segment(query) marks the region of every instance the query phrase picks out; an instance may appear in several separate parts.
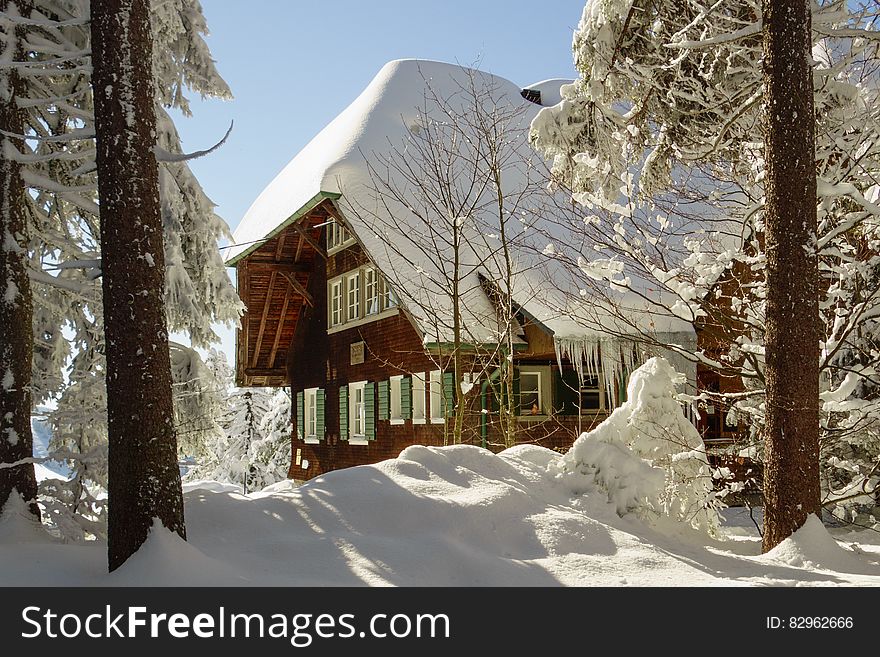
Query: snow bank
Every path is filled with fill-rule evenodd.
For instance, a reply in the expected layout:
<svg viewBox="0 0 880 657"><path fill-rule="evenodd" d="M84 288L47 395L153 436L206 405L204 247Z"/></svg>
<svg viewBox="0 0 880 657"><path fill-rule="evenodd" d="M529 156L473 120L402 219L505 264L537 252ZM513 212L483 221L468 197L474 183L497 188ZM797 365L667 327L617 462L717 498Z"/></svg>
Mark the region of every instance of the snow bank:
<svg viewBox="0 0 880 657"><path fill-rule="evenodd" d="M20 517L0 527L0 581L0 585L57 586L159 585L338 586L369 585L420 586L654 586L761 585L794 583L880 585L880 545L865 544L873 532L859 534L864 554L851 553L855 564L839 563L846 570L829 571L835 564L807 553L813 538L795 537L803 566L790 556L760 557L760 539L738 536L736 541L712 540L691 531L666 536L630 514L622 518L605 494L575 492L553 472L562 455L540 447L524 445L496 454L471 446L407 448L400 457L376 464L336 471L295 488L269 490L245 496L209 484L185 492L188 544L161 527L154 528L145 546L113 575L106 575L106 543L61 544L33 524L23 532ZM826 545L820 555L832 552Z"/></svg>
<svg viewBox="0 0 880 657"><path fill-rule="evenodd" d="M627 400L596 428L580 436L569 451L555 466L558 475L574 491L589 491L598 486L620 513L656 511L711 532L717 530L720 502L713 495L710 469L699 433L685 417L676 396L676 386L684 382L684 378L663 357L653 357L631 374L627 390Z"/></svg>
<svg viewBox="0 0 880 657"><path fill-rule="evenodd" d="M845 549L830 535L819 518L811 513L803 526L787 539L765 554L763 558L795 567L847 573L868 574L877 574L877 569L865 563L854 551Z"/></svg>
<svg viewBox="0 0 880 657"><path fill-rule="evenodd" d="M241 583L241 578L232 573L227 565L206 556L197 548L183 539L176 533L166 529L158 519L154 520L146 541L137 552L133 555L116 571L109 576L108 585L131 586L179 586L181 582L185 582L190 586L227 586Z"/></svg>

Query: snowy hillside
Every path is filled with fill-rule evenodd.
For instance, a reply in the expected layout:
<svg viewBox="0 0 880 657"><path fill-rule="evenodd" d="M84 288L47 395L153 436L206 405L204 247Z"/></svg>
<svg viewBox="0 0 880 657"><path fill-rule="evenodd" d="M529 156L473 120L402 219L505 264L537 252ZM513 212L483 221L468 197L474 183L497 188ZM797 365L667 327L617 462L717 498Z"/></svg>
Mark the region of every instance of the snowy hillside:
<svg viewBox="0 0 880 657"><path fill-rule="evenodd" d="M717 541L670 521L648 524L632 516L620 517L607 495L595 490L578 495L558 475L560 454L537 447L519 446L496 455L472 446L433 448L416 446L407 449L396 459L332 473L296 489L284 483L245 497L220 484L206 484L185 493L189 545L162 529L154 531L146 545L116 573L107 576L104 544L57 544L16 514L7 514L0 523L0 560L22 566L1 575L3 585L422 585L643 586L666 585L880 585L880 536L870 531L846 534L836 541L814 522L768 555L761 556L758 536L739 526Z"/></svg>

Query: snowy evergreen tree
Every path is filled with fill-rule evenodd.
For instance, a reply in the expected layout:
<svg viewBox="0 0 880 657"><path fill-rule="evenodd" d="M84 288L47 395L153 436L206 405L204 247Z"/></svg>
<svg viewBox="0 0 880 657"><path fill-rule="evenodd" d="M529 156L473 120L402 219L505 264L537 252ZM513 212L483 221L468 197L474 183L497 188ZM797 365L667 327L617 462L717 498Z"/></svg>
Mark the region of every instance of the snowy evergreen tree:
<svg viewBox="0 0 880 657"><path fill-rule="evenodd" d="M18 104L24 113L25 133L35 138L19 143L9 159L21 164L21 177L29 192L23 195L30 236L29 251L34 310L32 376L33 404L39 404L55 396L59 401L51 423L61 432L52 443L60 449L59 458L71 459L85 481L103 480L91 446L99 435L106 435L106 409L101 406L104 394L95 394L105 372L100 279L100 217L97 199L92 92L89 66L90 40L88 0L35 0L26 3L30 16L22 18L3 12L3 22L26 34L28 70ZM155 106L158 117L158 158L167 273L165 282L168 329L186 332L195 345L205 346L216 339L210 324L236 321L243 308L227 275L216 242L230 233L190 171L166 108L177 108L189 115L189 104L184 92L186 87L205 97L230 98L229 88L217 72L203 38L207 30L198 0L162 1L153 2L150 18L157 45L154 50L153 69L157 79ZM177 425L194 426L203 413L191 387L186 393L189 403L175 404ZM84 450L82 460L75 457L80 444ZM204 404L211 405L208 385ZM193 368L198 368L191 356L187 358ZM61 333L73 334L69 342Z"/></svg>
<svg viewBox="0 0 880 657"><path fill-rule="evenodd" d="M257 388L244 388L233 391L229 398L223 436L216 442L206 444L207 453L193 471L191 478L201 478L239 484L244 492L253 490L251 483L254 478L255 465L252 450L253 446L266 438L261 427L266 416L272 406L273 395L271 389Z"/></svg>
<svg viewBox="0 0 880 657"><path fill-rule="evenodd" d="M288 389L279 389L271 398L267 409L259 426L261 437L250 444L249 452L250 470L251 475L250 490L260 490L270 485L287 479L291 463L292 433L291 416L291 396Z"/></svg>
<svg viewBox="0 0 880 657"><path fill-rule="evenodd" d="M169 530L186 539L183 503L173 417L170 362L164 299L165 268L158 168L154 151L156 126L153 98L155 84L151 63L153 44L148 0L120 0L116 2L93 2L91 8L93 83L95 90L95 121L101 217L101 248L108 420L108 559L110 572L116 569L141 547L156 517Z"/></svg>

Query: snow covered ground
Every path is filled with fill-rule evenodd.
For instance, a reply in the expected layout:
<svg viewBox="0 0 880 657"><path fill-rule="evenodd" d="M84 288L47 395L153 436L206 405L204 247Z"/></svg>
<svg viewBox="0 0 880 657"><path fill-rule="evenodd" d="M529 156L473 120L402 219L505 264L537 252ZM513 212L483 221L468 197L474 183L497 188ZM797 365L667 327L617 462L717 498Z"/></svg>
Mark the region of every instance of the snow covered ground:
<svg viewBox="0 0 880 657"><path fill-rule="evenodd" d="M327 474L298 488L286 483L243 497L235 487L215 482L195 482L186 487L186 514L189 544L158 527L143 548L116 573L107 576L104 544L61 544L13 510L0 520L0 585L393 585L486 586L490 585L577 586L880 585L880 534L872 531L830 535L816 520L769 554L761 556L758 535L744 510L728 510L730 525L716 541L669 520L647 523L633 516L620 517L600 489L577 495L547 467L561 456L539 447L519 446L497 455L471 446L435 448L417 446L406 449L399 458Z"/></svg>

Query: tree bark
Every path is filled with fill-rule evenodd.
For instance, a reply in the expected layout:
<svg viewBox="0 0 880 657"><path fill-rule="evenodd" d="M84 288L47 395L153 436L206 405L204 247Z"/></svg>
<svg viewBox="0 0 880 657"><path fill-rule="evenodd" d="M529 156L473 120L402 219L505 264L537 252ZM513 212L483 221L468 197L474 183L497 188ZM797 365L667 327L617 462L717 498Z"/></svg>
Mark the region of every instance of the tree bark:
<svg viewBox="0 0 880 657"><path fill-rule="evenodd" d="M25 187L20 175L20 165L13 156L22 150L24 141L12 135L24 135L26 113L17 106L16 99L24 95L24 81L14 67L0 67L0 122L2 151L0 159L0 440L0 464L16 463L33 457L33 441L31 429L31 375L33 346L32 299L28 269L28 255L29 239L26 212ZM11 467L0 468L0 511L14 491L23 499L32 513L39 519L40 512L36 502L37 489L33 461ZM21 45L21 27L11 26L7 29L17 32L6 44L15 62L25 61ZM24 2L6 2L4 12L11 16L24 14L27 9Z"/></svg>
<svg viewBox="0 0 880 657"><path fill-rule="evenodd" d="M763 6L764 82L764 153L766 164L765 203L766 251L766 401L763 550L769 551L803 525L809 514L820 512L818 391L819 373L819 334L815 138L812 68L809 59L811 48L811 20L808 0L765 0Z"/></svg>
<svg viewBox="0 0 880 657"><path fill-rule="evenodd" d="M92 0L91 25L98 179L101 211L101 240L106 348L109 461L108 562L112 572L142 545L155 518L185 539L184 513L173 418L169 351L164 302L164 256L156 158L153 149L156 137L149 0Z"/></svg>

